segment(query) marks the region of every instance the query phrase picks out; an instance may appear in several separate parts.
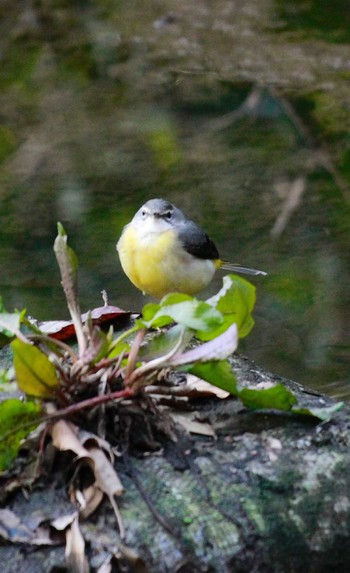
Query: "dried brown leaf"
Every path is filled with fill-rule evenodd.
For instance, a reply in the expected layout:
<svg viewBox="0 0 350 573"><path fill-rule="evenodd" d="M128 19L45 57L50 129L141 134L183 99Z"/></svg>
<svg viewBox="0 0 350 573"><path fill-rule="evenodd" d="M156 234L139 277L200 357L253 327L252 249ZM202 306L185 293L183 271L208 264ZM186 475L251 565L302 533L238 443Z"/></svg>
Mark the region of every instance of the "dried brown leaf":
<svg viewBox="0 0 350 573"><path fill-rule="evenodd" d="M77 490L72 491L74 500L79 504L80 509L79 514L82 519L85 519L95 511L100 504L103 498L104 493L94 484L81 491Z"/></svg>
<svg viewBox="0 0 350 573"><path fill-rule="evenodd" d="M131 313L114 306L104 306L96 308L91 311L91 320L93 325L107 324L123 321L132 314ZM75 336L75 329L72 321L56 320L58 321L47 321L39 323L40 330L51 337L60 340L66 340L74 336ZM87 319L89 312L81 315L81 319L84 324Z"/></svg>
<svg viewBox="0 0 350 573"><path fill-rule="evenodd" d="M71 451L79 457L90 457L88 452L81 443L77 435L77 428L72 424L63 420L59 420L58 422L54 423L51 429L51 433L54 446L61 451Z"/></svg>
<svg viewBox="0 0 350 573"><path fill-rule="evenodd" d="M107 458L105 453L101 449L94 447L88 449L89 455L94 462L94 471L96 480L96 484L102 491L108 495L108 497L115 495L120 496L124 490L115 470L111 463Z"/></svg>
<svg viewBox="0 0 350 573"><path fill-rule="evenodd" d="M85 444L89 447L84 447L79 438L77 428L72 424L61 420L53 425L51 431L54 446L61 450L69 450L75 453L80 460L89 464L94 474L95 482L90 490L89 486L84 493L74 488L74 485L71 486L71 496L77 500L81 508L81 513L85 517L94 511L102 499L97 490L99 490L107 495L113 508L118 522L121 539L125 533L122 519L117 505L114 496L121 496L124 490L120 480L110 460L113 460L113 455L111 450L105 441L100 439L93 434L85 434ZM107 452L96 445L103 442L103 447L106 447ZM88 491L89 499L84 496Z"/></svg>
<svg viewBox="0 0 350 573"><path fill-rule="evenodd" d="M215 437L215 433L213 427L209 424L196 419L197 412L187 412L179 413L172 410L168 412L174 422L179 424L189 433L193 433L208 436Z"/></svg>
<svg viewBox="0 0 350 573"><path fill-rule="evenodd" d="M90 569L85 554L85 542L80 530L78 517L77 515L66 532L66 548L65 552L67 567L69 573L89 573Z"/></svg>
<svg viewBox="0 0 350 573"><path fill-rule="evenodd" d="M96 447L99 448L105 452L105 453L113 464L114 457L114 453L111 446L109 442L101 437L91 432L85 431L87 430L78 429L78 436L80 441L84 447L88 450L92 447Z"/></svg>

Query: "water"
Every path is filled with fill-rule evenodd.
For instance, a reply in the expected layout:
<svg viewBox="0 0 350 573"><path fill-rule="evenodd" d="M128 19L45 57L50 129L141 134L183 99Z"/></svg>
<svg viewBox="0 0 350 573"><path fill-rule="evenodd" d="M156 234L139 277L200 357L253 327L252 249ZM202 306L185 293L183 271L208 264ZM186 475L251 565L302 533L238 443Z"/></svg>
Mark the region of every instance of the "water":
<svg viewBox="0 0 350 573"><path fill-rule="evenodd" d="M349 258L350 217L347 185L312 134L307 116L315 101L313 94L301 96L295 103L266 87L257 89L252 82L226 82L209 73L194 74L172 73L161 60L155 65L167 71L159 75L144 67L146 59L135 38L128 44L112 33L115 28L111 20L108 29L96 30L95 52L84 48L72 52L49 36L44 43L31 34L14 37L2 75L2 109L6 120L0 131L0 270L0 292L8 310L26 307L29 314L42 320L68 317L53 250L57 220L63 223L79 259L81 304L83 311L101 305L100 291L106 288L111 303L126 309L140 310L147 299L128 282L119 265L115 247L122 229L143 202L153 197L163 197L172 201L206 229L225 259L268 271L268 277L252 279L257 288L256 325L251 335L243 341L240 350L268 369L339 397L349 397ZM76 18L85 18L85 27L98 26L91 13L93 3L83 16L76 7ZM204 298L219 290L223 274L219 271L211 286L200 296ZM62 38L72 39L74 30L61 30ZM169 25L158 19L158 27Z"/></svg>

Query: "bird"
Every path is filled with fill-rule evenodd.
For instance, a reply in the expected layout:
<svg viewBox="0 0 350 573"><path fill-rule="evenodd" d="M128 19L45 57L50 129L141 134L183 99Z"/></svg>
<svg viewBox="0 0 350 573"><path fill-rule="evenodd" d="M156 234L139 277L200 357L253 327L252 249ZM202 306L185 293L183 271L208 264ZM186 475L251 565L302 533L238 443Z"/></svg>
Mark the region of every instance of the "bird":
<svg viewBox="0 0 350 573"><path fill-rule="evenodd" d="M147 201L136 213L130 222L124 228L116 246L123 270L132 283L145 294L150 295L157 299L161 299L169 293L178 292L194 296L204 289L211 281L217 269L222 269L250 275L266 275L266 272L237 265L221 259L214 243L202 228L190 219L178 208L167 200L160 198L155 198Z"/></svg>

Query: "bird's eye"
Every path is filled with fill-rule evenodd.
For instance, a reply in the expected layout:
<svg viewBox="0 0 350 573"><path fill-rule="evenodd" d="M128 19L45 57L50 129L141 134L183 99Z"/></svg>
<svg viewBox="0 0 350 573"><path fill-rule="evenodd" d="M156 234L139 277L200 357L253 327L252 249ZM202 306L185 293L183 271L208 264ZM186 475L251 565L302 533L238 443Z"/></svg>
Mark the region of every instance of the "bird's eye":
<svg viewBox="0 0 350 573"><path fill-rule="evenodd" d="M144 209L142 209L141 214L143 217L146 215L146 210Z"/></svg>
<svg viewBox="0 0 350 573"><path fill-rule="evenodd" d="M171 211L167 211L165 214L165 218L169 220L172 218L172 213Z"/></svg>

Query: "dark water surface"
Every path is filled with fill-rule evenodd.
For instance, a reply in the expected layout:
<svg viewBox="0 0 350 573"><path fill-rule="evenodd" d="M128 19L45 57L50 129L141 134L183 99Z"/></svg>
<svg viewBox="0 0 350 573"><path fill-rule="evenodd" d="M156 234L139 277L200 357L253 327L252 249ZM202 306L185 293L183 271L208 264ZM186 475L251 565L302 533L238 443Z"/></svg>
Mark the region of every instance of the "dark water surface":
<svg viewBox="0 0 350 573"><path fill-rule="evenodd" d="M83 311L101 304L100 290L107 289L111 304L138 311L147 300L129 283L121 270L114 246L123 227L143 202L155 196L170 199L206 229L225 259L266 270L270 275L253 279L257 287L256 326L240 350L270 370L335 395L350 397L349 354L350 213L346 185L339 184L334 170L311 137L306 118L314 98L302 95L295 106L268 87L257 88L251 81L227 82L209 73L189 74L167 67L165 75L153 75L152 65L158 68L166 64L147 61L135 35L130 43L120 38L117 30L123 27L105 16L108 25L98 28L102 22L76 10L65 34L63 23L55 36L54 27L60 19L53 11L41 15L41 23L30 23L31 11L21 20L14 10L10 13L17 26L31 30L8 39L1 81L4 122L0 130L0 293L8 310L26 307L29 314L41 320L68 317L52 247L58 219L63 223L79 259L81 304ZM98 39L86 45L76 30L87 30ZM202 298L221 288L220 272ZM161 18L154 20L153 31L167 24ZM45 31L44 38L35 36L34 30Z"/></svg>

